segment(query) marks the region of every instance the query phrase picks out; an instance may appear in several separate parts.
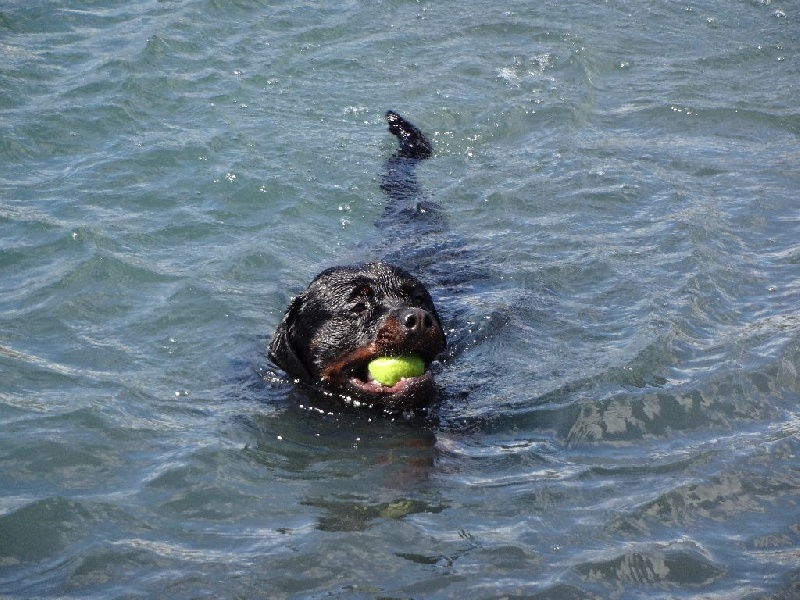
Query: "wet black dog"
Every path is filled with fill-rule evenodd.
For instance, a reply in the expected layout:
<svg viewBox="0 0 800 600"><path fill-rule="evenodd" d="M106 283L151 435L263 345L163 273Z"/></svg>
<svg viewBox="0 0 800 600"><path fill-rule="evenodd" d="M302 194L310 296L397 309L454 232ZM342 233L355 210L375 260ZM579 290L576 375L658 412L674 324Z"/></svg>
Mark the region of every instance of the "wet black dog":
<svg viewBox="0 0 800 600"><path fill-rule="evenodd" d="M428 367L447 345L443 329L430 295L422 283L403 269L383 262L357 266L335 267L321 272L300 295L293 298L269 345L268 354L273 363L301 382L327 390L344 399L388 411L406 410L423 406L433 399L437 389ZM390 131L398 140L399 148L388 161L382 188L393 202L387 208L398 205L413 212L425 212L425 205L414 198L418 193L414 173L416 163L432 155L432 145L420 130L396 113L390 111L386 115ZM380 384L369 376L367 366L375 357L415 354L422 358L426 367L423 375L402 379L392 386Z"/></svg>

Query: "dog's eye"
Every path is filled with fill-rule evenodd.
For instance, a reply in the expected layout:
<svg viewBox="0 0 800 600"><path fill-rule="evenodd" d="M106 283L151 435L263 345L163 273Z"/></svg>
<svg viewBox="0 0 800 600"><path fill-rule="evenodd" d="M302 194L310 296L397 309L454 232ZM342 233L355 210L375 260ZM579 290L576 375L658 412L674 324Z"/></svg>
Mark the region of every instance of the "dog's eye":
<svg viewBox="0 0 800 600"><path fill-rule="evenodd" d="M368 308L368 304L364 301L360 301L351 306L351 312L355 314L361 314L365 312Z"/></svg>
<svg viewBox="0 0 800 600"><path fill-rule="evenodd" d="M416 286L406 283L403 287L403 291L410 299L412 306L426 307L430 303L428 294L425 290L421 289Z"/></svg>
<svg viewBox="0 0 800 600"><path fill-rule="evenodd" d="M429 296L423 292L417 290L411 295L412 301L414 306L425 307L430 305Z"/></svg>
<svg viewBox="0 0 800 600"><path fill-rule="evenodd" d="M367 285L361 285L352 291L350 295L350 311L354 314L360 315L367 311L372 304L374 293L372 289Z"/></svg>

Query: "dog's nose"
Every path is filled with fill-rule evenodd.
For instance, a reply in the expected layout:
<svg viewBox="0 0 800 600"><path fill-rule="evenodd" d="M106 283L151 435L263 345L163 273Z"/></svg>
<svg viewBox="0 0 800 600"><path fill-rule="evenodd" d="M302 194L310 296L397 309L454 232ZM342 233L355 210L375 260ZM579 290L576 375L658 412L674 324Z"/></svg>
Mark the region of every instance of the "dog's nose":
<svg viewBox="0 0 800 600"><path fill-rule="evenodd" d="M409 308L403 310L399 316L399 320L402 326L410 333L421 335L425 333L434 326L434 320L431 314L426 310L419 308Z"/></svg>

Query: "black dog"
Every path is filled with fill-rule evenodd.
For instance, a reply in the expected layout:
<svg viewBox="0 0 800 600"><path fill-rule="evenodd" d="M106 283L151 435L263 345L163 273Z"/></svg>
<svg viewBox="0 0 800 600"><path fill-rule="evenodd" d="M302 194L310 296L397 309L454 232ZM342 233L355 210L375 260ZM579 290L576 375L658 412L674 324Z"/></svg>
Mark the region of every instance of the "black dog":
<svg viewBox="0 0 800 600"><path fill-rule="evenodd" d="M321 272L300 295L293 298L269 345L268 354L273 363L301 382L321 387L345 399L391 412L424 406L435 396L436 386L429 371L430 364L445 349L446 341L442 326L430 295L423 284L403 269L386 263L379 262L350 267L334 267ZM416 163L432 155L432 146L422 132L399 115L391 111L386 114L390 132L398 139L399 148L387 163L387 171L381 187L395 203L387 206L387 213L399 205L401 211L426 212L424 203L409 205L418 193L414 172ZM382 385L369 377L367 366L373 358L396 355L415 354L422 358L426 367L424 375L402 379L393 386Z"/></svg>

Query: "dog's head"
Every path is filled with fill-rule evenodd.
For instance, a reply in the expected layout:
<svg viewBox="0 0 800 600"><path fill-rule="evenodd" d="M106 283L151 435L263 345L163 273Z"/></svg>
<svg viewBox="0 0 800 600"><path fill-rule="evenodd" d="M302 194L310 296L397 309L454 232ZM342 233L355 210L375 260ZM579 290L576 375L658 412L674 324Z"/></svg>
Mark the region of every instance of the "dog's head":
<svg viewBox="0 0 800 600"><path fill-rule="evenodd" d="M433 398L437 389L429 370L430 363L445 349L445 336L431 297L424 285L404 270L384 263L372 263L356 267L336 267L323 271L311 282L306 290L292 300L269 345L269 356L272 361L294 378L313 385L319 385L343 397L386 410L398 410L422 406ZM422 358L426 366L424 375L399 380L394 386L383 385L369 378L367 366L374 358L397 355L416 354Z"/></svg>

